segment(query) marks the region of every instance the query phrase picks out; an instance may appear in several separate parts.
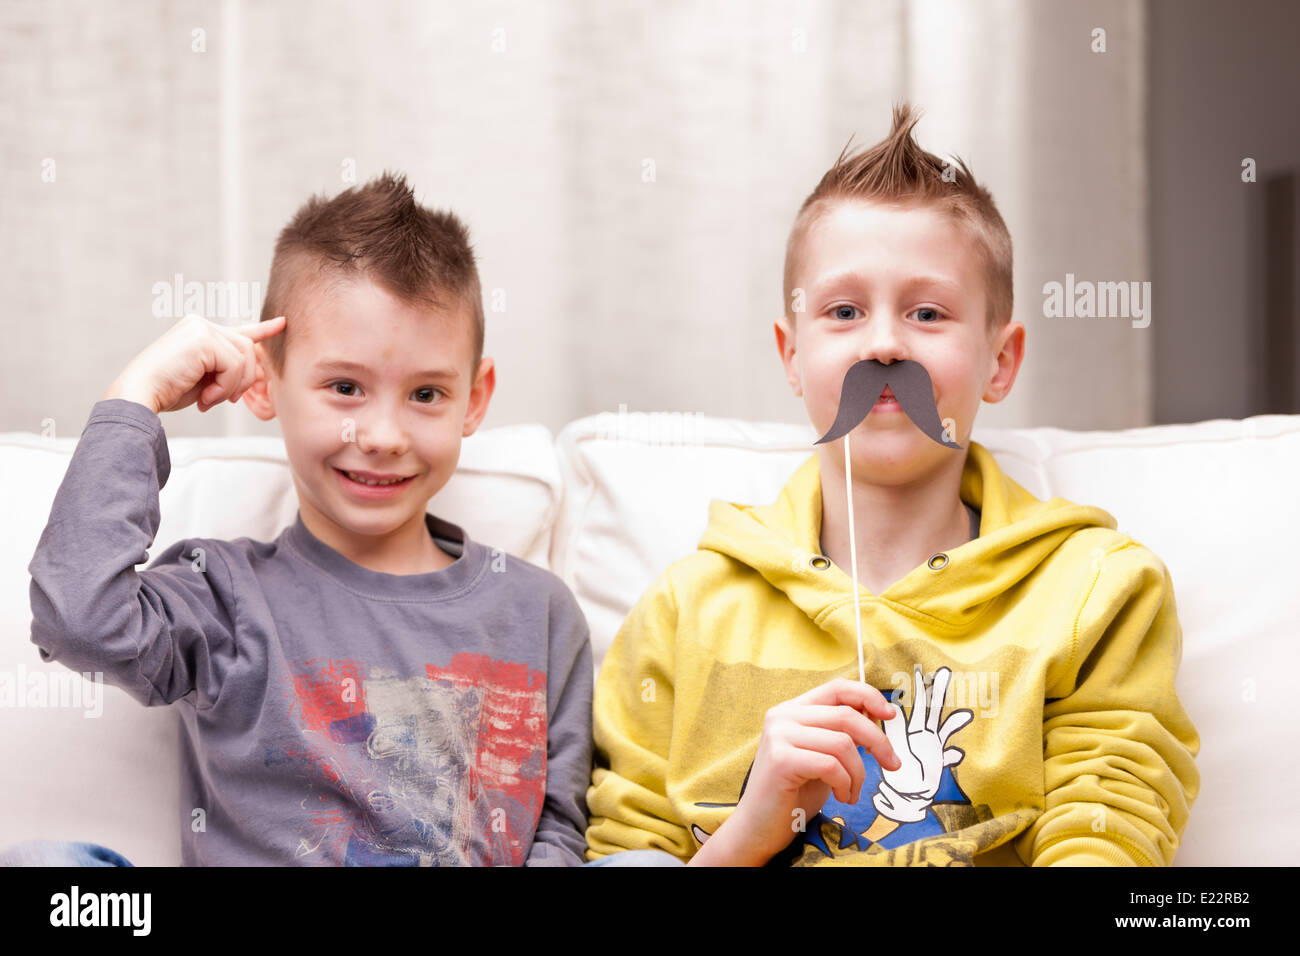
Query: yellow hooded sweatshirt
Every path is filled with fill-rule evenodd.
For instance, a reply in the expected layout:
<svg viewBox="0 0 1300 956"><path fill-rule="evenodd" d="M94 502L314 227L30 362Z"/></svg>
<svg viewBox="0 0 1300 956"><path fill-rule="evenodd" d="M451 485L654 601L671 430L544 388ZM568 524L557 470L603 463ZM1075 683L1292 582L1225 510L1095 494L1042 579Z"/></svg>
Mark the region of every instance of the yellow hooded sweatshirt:
<svg viewBox="0 0 1300 956"><path fill-rule="evenodd" d="M886 772L860 747L867 775L858 804L846 807L831 796L819 815L792 823L793 842L772 865L1170 865L1199 787L1198 735L1174 691L1182 641L1171 578L1159 557L1121 532L1107 511L1057 498L1042 502L1004 474L988 449L970 441L960 488L961 499L981 513L978 537L917 567L878 596L860 589L866 680L894 702L899 713L884 725L904 767ZM820 555L821 483L816 454L796 471L774 504L759 508L712 501L709 525L695 553L673 564L629 612L602 665L594 700L595 767L589 792L589 860L627 849L659 849L688 860L735 808L753 762L767 709L837 677L859 676L849 575Z"/></svg>

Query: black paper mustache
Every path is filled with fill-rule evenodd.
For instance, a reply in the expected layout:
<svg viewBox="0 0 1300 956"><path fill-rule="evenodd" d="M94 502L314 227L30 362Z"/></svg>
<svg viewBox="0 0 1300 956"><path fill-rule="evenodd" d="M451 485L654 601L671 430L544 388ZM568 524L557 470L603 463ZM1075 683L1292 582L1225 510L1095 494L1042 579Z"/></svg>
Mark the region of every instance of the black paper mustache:
<svg viewBox="0 0 1300 956"><path fill-rule="evenodd" d="M847 434L867 417L886 386L890 388L902 409L921 431L938 443L948 448L961 449L961 445L948 438L939 417L930 376L921 364L912 360L900 360L888 365L875 360L861 360L850 366L844 377L836 420L829 430L816 444L833 441Z"/></svg>

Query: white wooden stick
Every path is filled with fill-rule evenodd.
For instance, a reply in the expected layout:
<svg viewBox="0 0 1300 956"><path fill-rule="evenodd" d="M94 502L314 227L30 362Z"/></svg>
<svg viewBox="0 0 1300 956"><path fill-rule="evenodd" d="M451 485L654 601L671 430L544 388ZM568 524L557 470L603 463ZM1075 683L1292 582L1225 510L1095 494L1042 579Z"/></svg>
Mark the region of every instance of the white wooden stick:
<svg viewBox="0 0 1300 956"><path fill-rule="evenodd" d="M846 494L848 506L848 514L851 573L853 592L859 673L860 681L865 684L865 676L858 581L854 519L854 506L850 459L849 434L844 436L844 453Z"/></svg>

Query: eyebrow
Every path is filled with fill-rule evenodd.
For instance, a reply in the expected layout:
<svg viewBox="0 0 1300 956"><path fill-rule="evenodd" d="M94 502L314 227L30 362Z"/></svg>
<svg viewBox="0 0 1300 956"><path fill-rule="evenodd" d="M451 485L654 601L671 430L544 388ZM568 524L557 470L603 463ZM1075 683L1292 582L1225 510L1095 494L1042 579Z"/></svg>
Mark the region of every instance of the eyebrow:
<svg viewBox="0 0 1300 956"><path fill-rule="evenodd" d="M902 281L902 289L906 291L921 287L935 287L958 296L962 295L962 288L951 280L937 276L914 276ZM866 278L865 273L850 270L834 274L814 287L814 292L819 295L842 284L863 282Z"/></svg>
<svg viewBox="0 0 1300 956"><path fill-rule="evenodd" d="M365 373L370 371L365 365L342 359L330 359L318 362L314 367L316 372L332 372ZM457 378L460 373L457 368L449 366L441 368L417 371L411 373L411 378Z"/></svg>

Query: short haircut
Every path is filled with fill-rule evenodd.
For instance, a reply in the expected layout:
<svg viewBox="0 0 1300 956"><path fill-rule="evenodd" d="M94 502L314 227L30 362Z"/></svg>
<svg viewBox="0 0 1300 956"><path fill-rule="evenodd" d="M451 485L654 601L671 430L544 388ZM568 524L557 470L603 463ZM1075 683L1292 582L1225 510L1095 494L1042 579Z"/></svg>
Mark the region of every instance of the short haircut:
<svg viewBox="0 0 1300 956"><path fill-rule="evenodd" d="M847 157L848 145L799 209L787 243L784 270L785 315L793 320L791 308L795 277L799 269L802 246L810 228L838 201L847 200L926 204L934 206L964 228L978 247L986 282L986 330L990 335L1009 320L1013 309L1013 254L1011 237L990 193L976 182L967 165L959 158L953 165L920 148L910 134L919 117L908 103L894 105L892 128L888 136L874 146ZM944 181L945 169L952 181Z"/></svg>
<svg viewBox="0 0 1300 956"><path fill-rule="evenodd" d="M404 303L461 313L471 324L473 355L471 382L483 353L484 318L479 277L467 227L451 212L434 211L418 205L403 175L386 172L360 187L351 187L328 201L322 195L309 198L280 233L275 248L260 321L287 315L286 329L262 343L277 374L283 374L287 339L308 298L309 286L335 284L366 276Z"/></svg>

